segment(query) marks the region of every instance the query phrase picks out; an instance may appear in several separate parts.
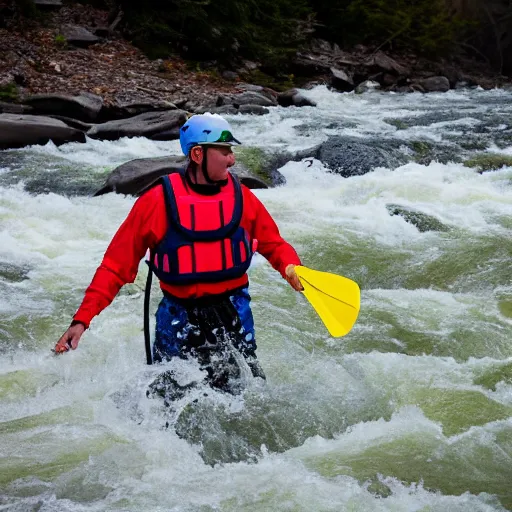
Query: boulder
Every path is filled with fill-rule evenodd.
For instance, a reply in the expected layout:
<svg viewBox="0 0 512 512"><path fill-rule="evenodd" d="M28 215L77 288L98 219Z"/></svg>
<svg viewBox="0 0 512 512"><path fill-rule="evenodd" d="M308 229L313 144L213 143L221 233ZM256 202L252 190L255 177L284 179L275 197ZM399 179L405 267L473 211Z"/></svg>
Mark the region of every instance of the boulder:
<svg viewBox="0 0 512 512"><path fill-rule="evenodd" d="M248 104L246 105L241 105L238 110L239 114L244 114L263 115L269 113L268 109L264 107L259 105L254 105Z"/></svg>
<svg viewBox="0 0 512 512"><path fill-rule="evenodd" d="M331 74L331 85L336 89L342 92L351 92L354 88L354 84L353 80L346 72L342 70L337 68L332 67L330 68Z"/></svg>
<svg viewBox="0 0 512 512"><path fill-rule="evenodd" d="M369 80L366 80L358 85L355 89L355 93L358 94L362 94L369 91L376 90L380 89L380 84L377 82Z"/></svg>
<svg viewBox="0 0 512 512"><path fill-rule="evenodd" d="M416 83L422 87L426 92L447 92L450 88L450 83L447 77L441 76L435 76L416 81Z"/></svg>
<svg viewBox="0 0 512 512"><path fill-rule="evenodd" d="M421 232L435 231L444 232L449 231L449 227L444 224L438 219L435 217L402 205L392 204L387 204L386 208L391 216L400 216L407 222L413 225Z"/></svg>
<svg viewBox="0 0 512 512"><path fill-rule="evenodd" d="M6 114L0 114L0 149L18 148L30 145L39 144L45 144L51 140L57 145L69 142L85 142L85 136L83 132L68 126L60 120L40 116L28 115Z"/></svg>
<svg viewBox="0 0 512 512"><path fill-rule="evenodd" d="M175 110L179 108L174 103L163 100L157 100L149 102L127 102L129 103L122 102L109 106L104 106L99 114L102 121L108 121L128 118L148 112Z"/></svg>
<svg viewBox="0 0 512 512"><path fill-rule="evenodd" d="M135 195L140 195L162 176L173 172L177 172L185 166L187 161L186 157L176 157L171 156L165 157L136 159L125 163L114 169L107 178L101 189L94 193L94 197L111 192L122 194Z"/></svg>
<svg viewBox="0 0 512 512"><path fill-rule="evenodd" d="M239 111L235 106L231 105L225 105L223 106L210 108L204 110L212 113L216 113L220 115L236 115Z"/></svg>
<svg viewBox="0 0 512 512"><path fill-rule="evenodd" d="M149 112L132 117L128 119L111 121L95 125L87 132L87 136L94 139L107 140L116 140L122 137L146 137L155 140L174 140L179 138L179 128L186 122L187 114L184 110L172 110L164 112Z"/></svg>
<svg viewBox="0 0 512 512"><path fill-rule="evenodd" d="M331 66L330 58L322 55L317 55L304 52L298 52L295 58L291 63L291 70L298 76L308 76L312 77L318 75L329 74Z"/></svg>
<svg viewBox="0 0 512 512"><path fill-rule="evenodd" d="M82 121L89 122L95 121L99 114L103 104L103 99L95 94L84 92L77 96L56 94L39 94L27 97L23 100L26 104L32 107L35 114L64 116L70 118L74 118Z"/></svg>
<svg viewBox="0 0 512 512"><path fill-rule="evenodd" d="M314 156L321 161L330 169L334 172L344 177L363 175L373 170L378 167L395 168L404 163L407 159L399 149L399 142L373 140L348 137L333 136L321 145ZM393 147L395 143L397 147Z"/></svg>
<svg viewBox="0 0 512 512"><path fill-rule="evenodd" d="M86 48L101 41L101 39L93 34L83 27L75 25L68 25L70 24L61 26L61 31L62 35L66 38L67 43L82 48Z"/></svg>
<svg viewBox="0 0 512 512"><path fill-rule="evenodd" d="M236 81L239 77L239 76L236 72L228 70L222 72L222 76L225 80Z"/></svg>
<svg viewBox="0 0 512 512"><path fill-rule="evenodd" d="M29 114L33 111L32 107L27 105L11 103L0 101L0 113L19 114Z"/></svg>
<svg viewBox="0 0 512 512"><path fill-rule="evenodd" d="M118 167L111 172L103 186L93 196L97 196L112 192L123 194L139 195L150 188L160 177L175 172L179 172L187 163L186 157L168 156L164 157L137 159L127 162ZM233 169L233 173L238 176L241 182L250 188L268 188L268 185L256 176L252 175L250 171L243 165L236 165Z"/></svg>
<svg viewBox="0 0 512 512"><path fill-rule="evenodd" d="M293 88L278 94L277 100L279 105L284 107L295 106L299 107L308 106L316 106L316 103L313 101L308 99L300 93L297 89Z"/></svg>
<svg viewBox="0 0 512 512"><path fill-rule="evenodd" d="M48 10L59 9L63 6L62 1L63 0L34 0L34 2L35 6L43 10Z"/></svg>
<svg viewBox="0 0 512 512"><path fill-rule="evenodd" d="M407 76L411 73L407 68L401 65L382 51L379 51L364 63L366 64L364 65L377 68L382 71L394 74L400 76Z"/></svg>
<svg viewBox="0 0 512 512"><path fill-rule="evenodd" d="M241 83L234 86L238 90L245 91L256 92L266 97L275 102L277 99L278 93L274 90L268 87L264 87L264 86L246 83Z"/></svg>
<svg viewBox="0 0 512 512"><path fill-rule="evenodd" d="M265 107L277 106L277 100L269 97L258 92L252 91L247 91L234 95L220 95L217 100L217 106L221 106L231 104L238 108L244 105L257 105Z"/></svg>

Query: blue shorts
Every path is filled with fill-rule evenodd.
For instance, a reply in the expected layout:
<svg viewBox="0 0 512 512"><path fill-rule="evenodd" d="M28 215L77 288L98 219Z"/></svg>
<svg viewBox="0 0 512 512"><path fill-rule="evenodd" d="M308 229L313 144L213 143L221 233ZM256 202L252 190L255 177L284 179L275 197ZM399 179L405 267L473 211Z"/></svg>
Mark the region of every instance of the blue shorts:
<svg viewBox="0 0 512 512"><path fill-rule="evenodd" d="M196 305L192 302L186 303L165 295L159 305L156 315L156 327L155 340L153 346L153 357L156 362L170 359L174 357L187 357L190 352L204 348L215 346L221 336L228 336L233 345L246 357L255 357L256 344L253 315L250 306L251 298L248 291L248 286L235 291L231 296L225 298L217 303L206 305Z"/></svg>

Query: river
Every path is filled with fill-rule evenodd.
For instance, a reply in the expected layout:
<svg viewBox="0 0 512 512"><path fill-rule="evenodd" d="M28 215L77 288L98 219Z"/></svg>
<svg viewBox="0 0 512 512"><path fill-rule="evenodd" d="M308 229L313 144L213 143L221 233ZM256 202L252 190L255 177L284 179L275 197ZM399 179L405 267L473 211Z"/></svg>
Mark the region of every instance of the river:
<svg viewBox="0 0 512 512"><path fill-rule="evenodd" d="M243 395L234 398L214 392L183 404L172 414L157 400L145 398L148 384L163 367L146 367L141 323L146 269L142 262L136 282L125 286L111 306L92 322L77 351L58 357L50 352L75 311L111 237L132 206L134 198L110 194L94 198L88 194L115 166L134 158L179 154L179 142L158 142L141 139L40 146L0 153L0 510L52 512L133 511L495 511L512 509L512 166L481 174L462 163L461 153L489 152L512 156L512 93L498 90L451 91L445 94L337 94L321 86L303 93L318 103L317 108L274 108L267 116L229 116L237 139L262 148L294 150L312 147L333 135L394 141L405 156L412 146L440 154L432 163L416 158L394 169L379 167L364 175L345 178L331 172L318 160L290 162L280 169L288 182L282 187L255 191L308 266L356 279L361 288L361 313L353 330L344 338L332 339L304 297L294 292L260 255L249 270L259 356L268 381L250 380ZM434 218L442 228L420 230L401 215L390 215L391 204ZM182 361L167 364L187 375L198 369ZM151 310L156 308L159 291L154 286Z"/></svg>

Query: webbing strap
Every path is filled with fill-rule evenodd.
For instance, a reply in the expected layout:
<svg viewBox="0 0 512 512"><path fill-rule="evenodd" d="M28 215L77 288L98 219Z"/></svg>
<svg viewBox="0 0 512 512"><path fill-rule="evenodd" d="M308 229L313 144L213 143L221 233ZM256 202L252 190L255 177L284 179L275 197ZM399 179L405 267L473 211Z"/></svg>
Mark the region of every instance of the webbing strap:
<svg viewBox="0 0 512 512"><path fill-rule="evenodd" d="M150 365L153 363L151 349L150 325L149 318L149 310L152 279L153 271L148 263L148 273L145 290L144 305L144 335L147 364ZM150 251L150 262L153 261L154 256L153 251Z"/></svg>

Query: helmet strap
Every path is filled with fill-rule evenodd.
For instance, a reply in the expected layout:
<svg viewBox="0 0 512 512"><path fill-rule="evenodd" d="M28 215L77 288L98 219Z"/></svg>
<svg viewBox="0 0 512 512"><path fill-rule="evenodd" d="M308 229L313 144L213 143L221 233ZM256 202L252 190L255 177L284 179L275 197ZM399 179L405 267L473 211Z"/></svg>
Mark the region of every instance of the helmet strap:
<svg viewBox="0 0 512 512"><path fill-rule="evenodd" d="M207 165L207 153L208 148L207 146L203 146L203 158L201 167L204 178L208 184L213 185L218 185L218 181L212 180L208 174Z"/></svg>

